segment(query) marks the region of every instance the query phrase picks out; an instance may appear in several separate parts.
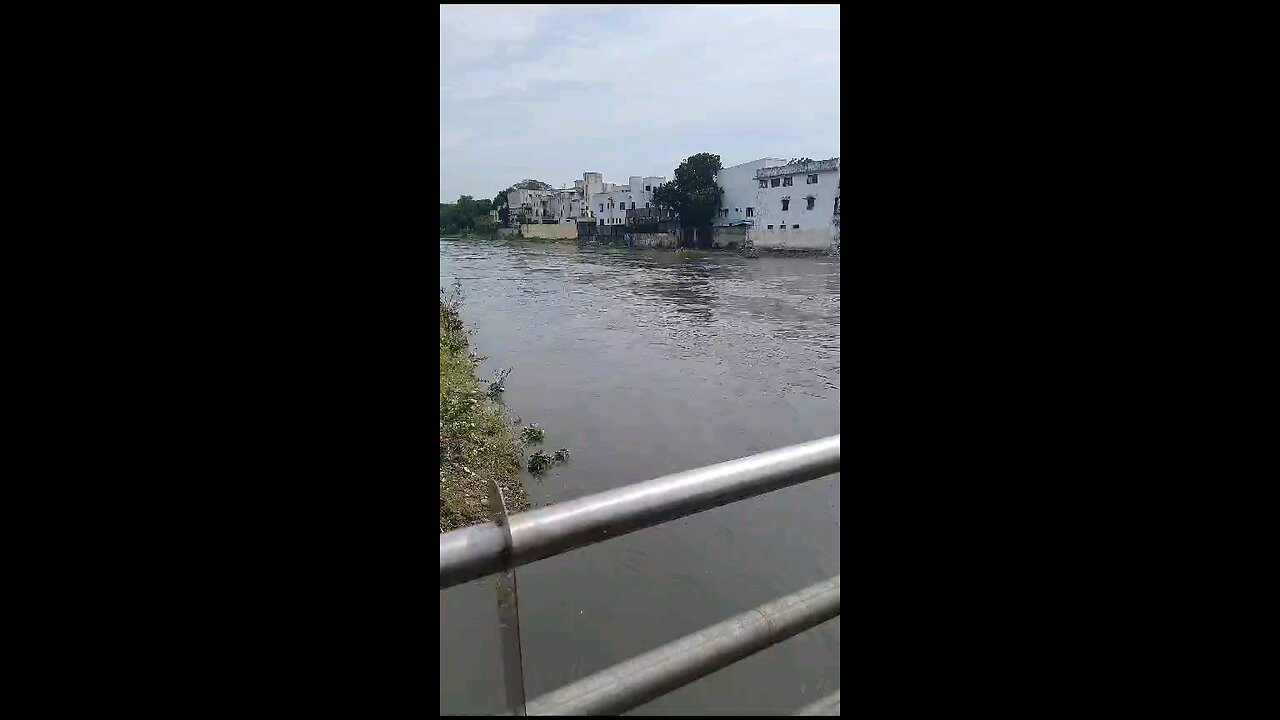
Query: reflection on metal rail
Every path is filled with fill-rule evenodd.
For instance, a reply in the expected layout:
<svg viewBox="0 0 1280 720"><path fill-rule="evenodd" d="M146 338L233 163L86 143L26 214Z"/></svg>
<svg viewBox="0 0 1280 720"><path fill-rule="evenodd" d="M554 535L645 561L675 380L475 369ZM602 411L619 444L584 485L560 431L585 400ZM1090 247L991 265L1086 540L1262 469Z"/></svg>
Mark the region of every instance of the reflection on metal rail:
<svg viewBox="0 0 1280 720"><path fill-rule="evenodd" d="M840 463L840 435L830 437L693 470L665 476L551 506L510 516L511 562L519 566L665 522L838 472ZM440 585L442 589L501 571L507 538L503 528L490 523L459 529L440 535Z"/></svg>
<svg viewBox="0 0 1280 720"><path fill-rule="evenodd" d="M801 709L793 714L798 715L821 716L836 716L840 715L840 691L838 691Z"/></svg>
<svg viewBox="0 0 1280 720"><path fill-rule="evenodd" d="M837 576L687 636L547 694L525 704L519 645L519 630L514 571L516 567L668 521L839 472L840 435L626 486L539 510L507 516L499 489L493 486L494 524L468 527L441 535L441 589L499 572L499 609L504 628L504 672L511 715L560 715L618 713L634 708L840 614L840 580ZM839 692L801 710L798 714L839 714Z"/></svg>

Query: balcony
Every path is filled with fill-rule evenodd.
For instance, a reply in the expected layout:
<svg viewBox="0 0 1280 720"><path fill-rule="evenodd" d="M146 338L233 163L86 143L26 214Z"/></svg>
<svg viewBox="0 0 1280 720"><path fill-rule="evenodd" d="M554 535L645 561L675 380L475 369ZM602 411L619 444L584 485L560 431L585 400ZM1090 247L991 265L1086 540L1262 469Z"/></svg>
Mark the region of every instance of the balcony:
<svg viewBox="0 0 1280 720"><path fill-rule="evenodd" d="M671 220L675 218L674 214L670 209L648 208L626 209L626 223L630 225L649 223L655 223L664 220Z"/></svg>

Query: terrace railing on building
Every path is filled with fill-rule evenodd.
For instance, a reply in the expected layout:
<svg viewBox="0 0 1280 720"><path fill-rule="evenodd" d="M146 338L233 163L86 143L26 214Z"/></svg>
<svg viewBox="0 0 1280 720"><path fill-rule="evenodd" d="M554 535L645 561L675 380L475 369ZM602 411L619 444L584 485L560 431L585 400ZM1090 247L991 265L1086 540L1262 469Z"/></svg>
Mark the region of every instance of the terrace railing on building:
<svg viewBox="0 0 1280 720"><path fill-rule="evenodd" d="M525 703L521 661L518 604L514 568L658 524L840 472L840 435L830 437L630 485L544 508L507 517L500 490L495 483L490 489L494 523L455 530L440 536L441 590L497 572L500 632L503 642L504 683L511 715L548 715L616 714L632 709L839 615L840 607L840 579L838 575L674 641ZM797 714L839 714L839 693L800 710Z"/></svg>
<svg viewBox="0 0 1280 720"><path fill-rule="evenodd" d="M668 221L674 219L674 214L670 209L648 208L626 209L626 224L656 223L660 221Z"/></svg>

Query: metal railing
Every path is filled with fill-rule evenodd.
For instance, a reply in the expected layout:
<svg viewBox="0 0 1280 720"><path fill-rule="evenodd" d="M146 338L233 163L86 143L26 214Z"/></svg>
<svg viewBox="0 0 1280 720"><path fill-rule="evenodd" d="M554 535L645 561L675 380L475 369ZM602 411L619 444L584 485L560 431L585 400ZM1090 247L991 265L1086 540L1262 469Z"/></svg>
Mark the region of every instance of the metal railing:
<svg viewBox="0 0 1280 720"><path fill-rule="evenodd" d="M440 535L440 589L497 573L504 660L504 679L512 715L618 714L654 699L840 614L840 576L831 578L687 636L525 703L520 657L518 607L514 568L662 523L839 472L840 435L834 436L630 485L529 512L506 516L500 489L494 484L489 491L495 523L464 528Z"/></svg>

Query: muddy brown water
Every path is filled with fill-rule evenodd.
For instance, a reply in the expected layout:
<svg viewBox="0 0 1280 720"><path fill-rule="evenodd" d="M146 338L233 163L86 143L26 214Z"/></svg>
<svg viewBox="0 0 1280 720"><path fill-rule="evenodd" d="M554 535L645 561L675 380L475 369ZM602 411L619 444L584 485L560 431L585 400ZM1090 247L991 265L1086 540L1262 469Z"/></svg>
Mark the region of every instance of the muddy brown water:
<svg viewBox="0 0 1280 720"><path fill-rule="evenodd" d="M506 244L441 239L441 287L462 283L464 321L473 329L472 350L489 357L481 366L482 378L512 367L503 400L512 413L546 428L545 450L568 447L572 458L540 479L524 478L534 508L655 477L839 433L840 263L827 257L747 258L725 255L690 258L671 253L595 246ZM526 690L529 699L840 572L840 478L838 474L651 528L522 567L517 570ZM636 709L631 714L786 714L839 689L839 617ZM442 714L496 713L505 710L494 582L492 576L441 591L440 710Z"/></svg>

